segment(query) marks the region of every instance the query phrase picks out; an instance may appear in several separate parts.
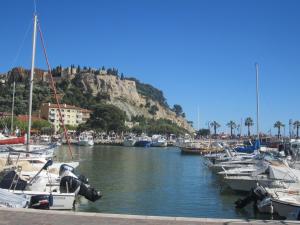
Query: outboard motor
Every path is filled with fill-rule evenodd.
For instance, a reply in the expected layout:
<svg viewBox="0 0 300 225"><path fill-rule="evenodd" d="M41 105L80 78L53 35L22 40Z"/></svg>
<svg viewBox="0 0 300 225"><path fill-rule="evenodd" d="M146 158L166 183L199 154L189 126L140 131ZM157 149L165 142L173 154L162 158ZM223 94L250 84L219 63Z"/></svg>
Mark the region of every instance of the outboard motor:
<svg viewBox="0 0 300 225"><path fill-rule="evenodd" d="M267 198L268 194L262 186L258 185L256 188L251 190L248 196L247 196L243 199L239 199L235 202L236 208L240 208L238 209L244 208L244 207L252 202L254 202L254 205L256 205L257 201L262 201L266 196Z"/></svg>
<svg viewBox="0 0 300 225"><path fill-rule="evenodd" d="M20 179L19 175L14 170L12 171L8 171L3 177L3 178L0 183L0 188L5 189L23 190L25 190L25 189L27 185L27 181Z"/></svg>
<svg viewBox="0 0 300 225"><path fill-rule="evenodd" d="M83 183L82 183L80 187L79 193L78 194L83 196L87 199L93 202L94 202L102 197L102 193L101 192L94 189L95 188L90 187Z"/></svg>
<svg viewBox="0 0 300 225"><path fill-rule="evenodd" d="M52 194L48 195L38 195L32 196L28 207L30 208L37 209L49 209L53 204L53 198Z"/></svg>
<svg viewBox="0 0 300 225"><path fill-rule="evenodd" d="M98 191L86 184L77 178L72 176L63 176L60 183L60 192L63 193L74 193L72 192L78 193L78 194L83 196L87 199L93 202L101 198L102 196L102 194Z"/></svg>
<svg viewBox="0 0 300 225"><path fill-rule="evenodd" d="M63 193L73 193L75 192L77 194L81 185L82 182L76 178L72 176L65 176L61 178L60 185L60 192Z"/></svg>

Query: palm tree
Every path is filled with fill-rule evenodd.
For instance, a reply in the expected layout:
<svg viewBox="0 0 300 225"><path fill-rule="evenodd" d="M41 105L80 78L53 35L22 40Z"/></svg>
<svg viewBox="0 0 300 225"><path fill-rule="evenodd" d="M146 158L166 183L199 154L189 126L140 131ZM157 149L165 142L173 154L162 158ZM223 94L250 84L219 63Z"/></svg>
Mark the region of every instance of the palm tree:
<svg viewBox="0 0 300 225"><path fill-rule="evenodd" d="M298 139L299 137L299 133L300 121L296 120L293 124L294 126L294 130L296 127L296 133Z"/></svg>
<svg viewBox="0 0 300 225"><path fill-rule="evenodd" d="M214 121L210 123L210 126L214 128L214 134L216 137L217 128L221 127L220 126L220 124L219 124L215 121Z"/></svg>
<svg viewBox="0 0 300 225"><path fill-rule="evenodd" d="M253 121L251 117L247 117L245 121L245 126L249 127L248 128L248 136L250 136L250 127L254 125Z"/></svg>
<svg viewBox="0 0 300 225"><path fill-rule="evenodd" d="M280 133L281 127L284 127L285 126L282 122L278 121L276 121L274 125L275 126L273 127L278 129L278 139L281 135L281 131Z"/></svg>
<svg viewBox="0 0 300 225"><path fill-rule="evenodd" d="M232 133L233 129L237 128L236 127L236 123L235 122L231 120L232 121L230 121L226 124L230 129L230 133L232 138Z"/></svg>

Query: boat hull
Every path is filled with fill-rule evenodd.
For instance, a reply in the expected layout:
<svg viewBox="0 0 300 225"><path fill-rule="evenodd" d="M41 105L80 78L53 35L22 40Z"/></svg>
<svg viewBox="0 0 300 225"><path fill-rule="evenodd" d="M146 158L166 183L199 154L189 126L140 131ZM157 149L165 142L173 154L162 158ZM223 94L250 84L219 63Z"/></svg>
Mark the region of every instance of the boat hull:
<svg viewBox="0 0 300 225"><path fill-rule="evenodd" d="M190 148L180 147L182 153L185 154L191 154L200 155L202 151L201 149Z"/></svg>
<svg viewBox="0 0 300 225"><path fill-rule="evenodd" d="M169 143L165 142L152 142L151 145L151 147L167 147L167 144Z"/></svg>
<svg viewBox="0 0 300 225"><path fill-rule="evenodd" d="M293 220L299 220L300 218L300 206L299 204L295 204L282 201L278 199L272 199L272 204L275 212L276 212L281 216L285 217L286 219Z"/></svg>
<svg viewBox="0 0 300 225"><path fill-rule="evenodd" d="M25 144L25 136L21 137L15 137L4 139L0 139L0 145L5 145L20 144Z"/></svg>
<svg viewBox="0 0 300 225"><path fill-rule="evenodd" d="M52 192L53 200L53 205L51 206L50 207L51 210L70 210L74 208L75 200L75 194L73 193L58 193ZM17 191L13 191L13 193L18 194L25 195L29 197L35 196L38 195L49 195L49 192L44 192L26 191L19 191L15 190Z"/></svg>
<svg viewBox="0 0 300 225"><path fill-rule="evenodd" d="M254 179L250 177L244 176L238 178L233 176L228 176L230 177L224 177L224 181L231 189L235 191L248 192L255 188L257 186L257 182L258 183L265 187L268 186L272 185L272 181L267 179L261 178L263 179Z"/></svg>
<svg viewBox="0 0 300 225"><path fill-rule="evenodd" d="M130 139L128 140L124 140L123 145L123 146L128 147L133 147L135 145L136 141L136 140L131 139L133 140Z"/></svg>
<svg viewBox="0 0 300 225"><path fill-rule="evenodd" d="M150 141L146 141L142 140L143 141L135 141L137 142L133 145L136 147L150 147L151 143Z"/></svg>
<svg viewBox="0 0 300 225"><path fill-rule="evenodd" d="M86 140L88 141L82 140L80 141L78 141L78 145L83 146L93 146L94 144L95 143L91 140Z"/></svg>

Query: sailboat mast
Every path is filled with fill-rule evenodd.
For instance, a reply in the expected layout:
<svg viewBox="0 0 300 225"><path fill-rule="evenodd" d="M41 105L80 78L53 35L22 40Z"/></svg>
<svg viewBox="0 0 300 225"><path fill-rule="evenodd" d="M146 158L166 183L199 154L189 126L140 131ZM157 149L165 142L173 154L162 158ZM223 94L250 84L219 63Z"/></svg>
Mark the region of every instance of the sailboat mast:
<svg viewBox="0 0 300 225"><path fill-rule="evenodd" d="M256 125L257 129L257 140L259 140L259 93L258 80L259 82L258 78L259 80L258 67L258 63L255 64L256 70L256 123L257 127Z"/></svg>
<svg viewBox="0 0 300 225"><path fill-rule="evenodd" d="M198 128L197 126L199 132L200 128L200 114L199 105L197 108L197 124Z"/></svg>
<svg viewBox="0 0 300 225"><path fill-rule="evenodd" d="M14 117L14 105L15 91L15 79L13 85L13 91L12 102L12 106L11 121L11 128L10 132L13 133L13 129Z"/></svg>
<svg viewBox="0 0 300 225"><path fill-rule="evenodd" d="M35 62L36 44L36 39L37 21L37 16L35 13L34 18L34 24L33 37L32 54L31 75L30 73L30 86L29 101L29 105L28 122L27 140L27 149L29 152L30 138L31 129L32 117L31 119L32 113L32 104L33 86L33 81Z"/></svg>

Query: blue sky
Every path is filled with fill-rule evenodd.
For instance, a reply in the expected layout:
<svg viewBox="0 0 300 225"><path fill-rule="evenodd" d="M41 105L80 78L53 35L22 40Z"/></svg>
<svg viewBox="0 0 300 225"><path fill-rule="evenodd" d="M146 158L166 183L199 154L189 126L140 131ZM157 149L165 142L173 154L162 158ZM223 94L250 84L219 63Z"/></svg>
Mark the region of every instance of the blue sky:
<svg viewBox="0 0 300 225"><path fill-rule="evenodd" d="M197 107L200 112L200 127L204 127L208 121L217 120L222 126L220 131L229 132L225 124L230 120L238 122L243 118L250 116L255 120L256 105L255 98L255 70L254 63L258 62L260 66L260 78L261 104L260 125L265 132L272 128L275 121L279 120L288 125L288 119L300 119L299 91L300 77L300 25L300 1L293 0L176 0L70 0L38 0L37 7L39 18L46 41L50 63L54 66L61 64L66 67L71 64L95 67L116 67L127 76L133 76L162 90L170 105L181 104L188 118L193 121L197 128ZM32 21L33 0L0 0L0 27L1 31L0 52L0 72L4 72L17 64L30 68L32 26L25 35ZM37 57L37 66L46 67L39 46ZM18 54L23 38L25 43Z"/></svg>

